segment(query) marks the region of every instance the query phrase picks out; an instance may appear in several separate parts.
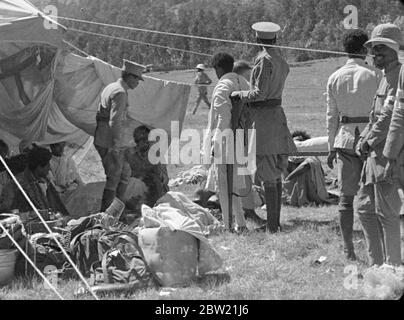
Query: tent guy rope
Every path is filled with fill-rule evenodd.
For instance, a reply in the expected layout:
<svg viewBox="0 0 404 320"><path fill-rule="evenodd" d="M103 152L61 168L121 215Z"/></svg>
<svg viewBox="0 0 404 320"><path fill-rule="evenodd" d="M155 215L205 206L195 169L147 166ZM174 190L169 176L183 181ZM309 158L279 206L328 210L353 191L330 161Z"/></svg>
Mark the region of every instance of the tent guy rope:
<svg viewBox="0 0 404 320"><path fill-rule="evenodd" d="M0 160L4 167L12 178L14 182L20 190L29 204L33 209L33 210L40 220L41 222L49 233L59 247L61 251L73 268L81 280L82 280L86 287L96 300L98 300L98 298L95 294L90 286L86 280L68 254L62 245L48 225L28 196L12 172L7 164L0 155Z"/></svg>

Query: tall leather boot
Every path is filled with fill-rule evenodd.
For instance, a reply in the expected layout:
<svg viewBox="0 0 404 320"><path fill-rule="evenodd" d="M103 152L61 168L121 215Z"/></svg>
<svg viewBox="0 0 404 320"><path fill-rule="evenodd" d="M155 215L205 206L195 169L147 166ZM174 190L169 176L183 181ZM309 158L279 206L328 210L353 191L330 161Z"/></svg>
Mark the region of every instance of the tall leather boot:
<svg viewBox="0 0 404 320"><path fill-rule="evenodd" d="M278 202L278 192L276 183L264 183L265 198L266 204L267 215L266 228L267 226L266 231L272 233L276 233L278 230L278 221L277 223L278 215L278 211L279 207Z"/></svg>
<svg viewBox="0 0 404 320"><path fill-rule="evenodd" d="M105 188L103 194L102 199L100 212L105 212L108 207L110 206L113 201L115 197L115 191L106 189Z"/></svg>
<svg viewBox="0 0 404 320"><path fill-rule="evenodd" d="M280 222L280 219L282 203L282 191L283 193L282 183L283 182L279 181L277 183L277 194L278 198L277 205L278 203L277 212L277 225L279 229L279 231L283 231L282 230Z"/></svg>
<svg viewBox="0 0 404 320"><path fill-rule="evenodd" d="M353 206L353 202L354 196L341 196L340 201L339 207L340 221L340 226L344 244L344 252L347 259L352 261L356 261L356 256L354 251L353 238L353 225L354 221Z"/></svg>

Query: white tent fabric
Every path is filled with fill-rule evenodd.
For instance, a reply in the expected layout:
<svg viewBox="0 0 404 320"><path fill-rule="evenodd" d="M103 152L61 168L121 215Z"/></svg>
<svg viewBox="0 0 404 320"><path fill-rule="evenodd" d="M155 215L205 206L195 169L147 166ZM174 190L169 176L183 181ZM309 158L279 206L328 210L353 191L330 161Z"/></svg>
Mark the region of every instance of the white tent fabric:
<svg viewBox="0 0 404 320"><path fill-rule="evenodd" d="M16 0L8 1L0 0L0 97L2 102L0 106L0 139L4 139L10 146L13 151L18 152L19 146L23 147L35 142L46 144L62 141L72 142L82 146L94 132L96 124L95 118L103 88L120 77L120 69L93 57L84 58L68 52L63 44L63 27L52 29L46 28L45 22L48 18L25 0ZM131 145L133 129L141 123L166 130L170 134L171 121L178 121L181 129L185 114L190 91L190 86L144 76L145 80L134 90L130 90L127 130L127 144Z"/></svg>

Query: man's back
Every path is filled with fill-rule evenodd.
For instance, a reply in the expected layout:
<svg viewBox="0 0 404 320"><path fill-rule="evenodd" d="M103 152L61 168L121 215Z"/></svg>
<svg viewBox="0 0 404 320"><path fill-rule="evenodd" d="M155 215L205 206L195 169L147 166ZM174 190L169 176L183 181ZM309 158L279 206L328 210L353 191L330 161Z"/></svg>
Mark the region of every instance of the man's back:
<svg viewBox="0 0 404 320"><path fill-rule="evenodd" d="M360 59L349 59L346 64L331 75L328 81L328 86L334 99L336 101L339 112L344 115L355 116L367 116L371 108L375 93L381 78L381 72L365 64L364 60Z"/></svg>
<svg viewBox="0 0 404 320"><path fill-rule="evenodd" d="M355 141L356 135L364 129L366 125L367 119L371 110L374 98L382 75L381 71L367 65L363 59L348 59L345 65L332 74L328 79L327 88L327 127L329 139L329 149L337 148L352 149ZM366 121L359 121L352 118L351 121L341 121L342 116L353 117L360 117L366 119Z"/></svg>

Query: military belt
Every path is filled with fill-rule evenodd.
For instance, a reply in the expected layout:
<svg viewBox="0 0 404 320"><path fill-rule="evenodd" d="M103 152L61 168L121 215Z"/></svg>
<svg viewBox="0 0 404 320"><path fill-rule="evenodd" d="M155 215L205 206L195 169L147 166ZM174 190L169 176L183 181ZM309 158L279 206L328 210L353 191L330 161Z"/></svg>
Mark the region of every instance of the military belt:
<svg viewBox="0 0 404 320"><path fill-rule="evenodd" d="M252 108L257 108L274 107L281 106L282 104L282 99L271 99L263 101L250 102L249 105Z"/></svg>
<svg viewBox="0 0 404 320"><path fill-rule="evenodd" d="M364 123L368 123L369 121L369 117L357 117L341 116L340 119L340 123L345 124L349 124Z"/></svg>

